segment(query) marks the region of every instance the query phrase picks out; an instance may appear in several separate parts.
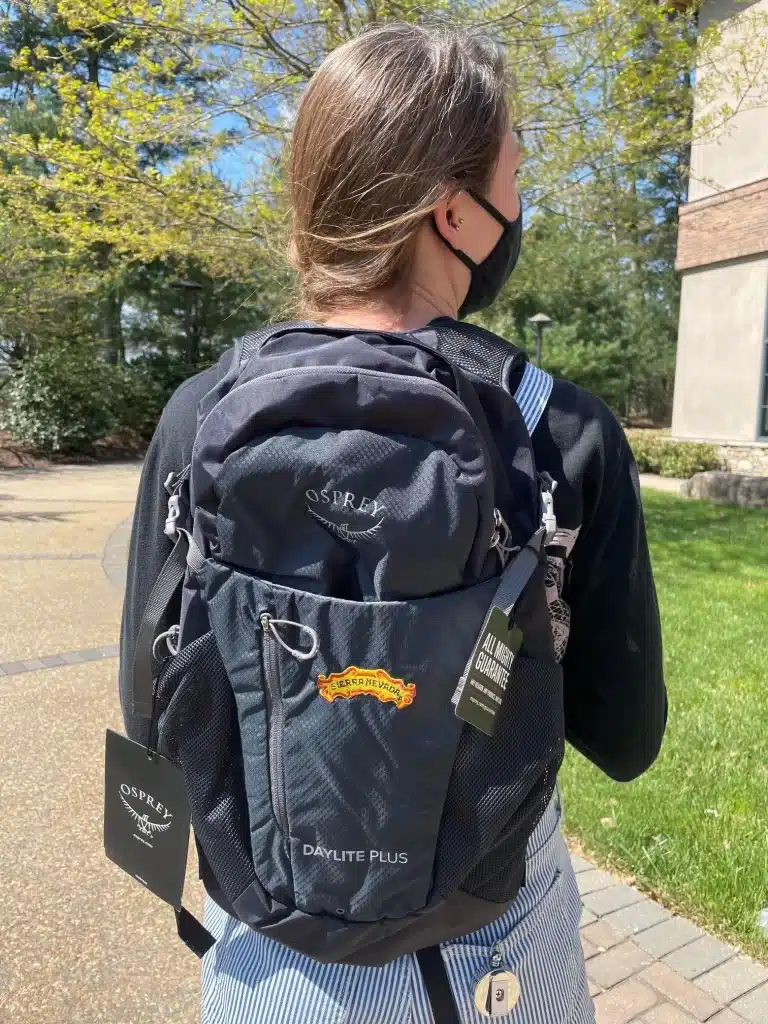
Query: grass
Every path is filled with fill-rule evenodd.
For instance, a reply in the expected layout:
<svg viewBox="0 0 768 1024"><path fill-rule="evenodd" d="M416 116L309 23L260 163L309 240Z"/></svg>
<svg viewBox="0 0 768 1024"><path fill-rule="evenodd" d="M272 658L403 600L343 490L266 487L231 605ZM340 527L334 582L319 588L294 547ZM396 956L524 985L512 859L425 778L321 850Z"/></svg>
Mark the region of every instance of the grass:
<svg viewBox="0 0 768 1024"><path fill-rule="evenodd" d="M567 830L597 862L635 877L636 883L669 907L768 962L768 938L756 926L757 913L768 904L768 511L717 507L655 492L644 492L644 502L664 632L666 676L670 704L667 734L659 761L640 779L628 785L613 783L570 748L562 774Z"/></svg>

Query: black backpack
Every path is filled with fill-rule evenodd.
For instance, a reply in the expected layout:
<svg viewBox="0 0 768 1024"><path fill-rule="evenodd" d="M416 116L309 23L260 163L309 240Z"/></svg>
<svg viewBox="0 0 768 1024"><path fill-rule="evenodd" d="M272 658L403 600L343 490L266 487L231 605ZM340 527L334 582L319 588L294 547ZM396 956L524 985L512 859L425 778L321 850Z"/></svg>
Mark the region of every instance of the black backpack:
<svg viewBox="0 0 768 1024"><path fill-rule="evenodd" d="M392 334L290 324L268 328L241 339L230 372L201 403L191 465L166 482L170 497L166 533L177 542L148 603L135 654L133 712L154 717L153 743L182 769L206 889L222 908L259 931L317 960L372 965L472 932L504 914L524 882L526 843L551 799L564 749L562 674L555 658L545 591L545 542L555 532L551 479L536 472L530 436L552 388L551 378L527 362L516 398L504 394L504 423L489 425L480 396L482 389L504 387L521 353L479 327L438 321L418 333ZM164 610L182 586L181 622L158 636Z"/></svg>

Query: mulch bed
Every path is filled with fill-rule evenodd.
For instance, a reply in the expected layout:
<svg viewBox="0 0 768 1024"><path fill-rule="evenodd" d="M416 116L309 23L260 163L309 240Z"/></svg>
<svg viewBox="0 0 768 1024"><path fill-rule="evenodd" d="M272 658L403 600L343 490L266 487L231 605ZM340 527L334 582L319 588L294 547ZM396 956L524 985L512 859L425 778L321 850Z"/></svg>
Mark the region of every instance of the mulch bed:
<svg viewBox="0 0 768 1024"><path fill-rule="evenodd" d="M85 452L71 452L41 453L14 441L9 434L0 431L0 469L43 469L58 465L90 465L108 462L134 461L143 457L147 448L147 442L131 431L120 431L96 442Z"/></svg>

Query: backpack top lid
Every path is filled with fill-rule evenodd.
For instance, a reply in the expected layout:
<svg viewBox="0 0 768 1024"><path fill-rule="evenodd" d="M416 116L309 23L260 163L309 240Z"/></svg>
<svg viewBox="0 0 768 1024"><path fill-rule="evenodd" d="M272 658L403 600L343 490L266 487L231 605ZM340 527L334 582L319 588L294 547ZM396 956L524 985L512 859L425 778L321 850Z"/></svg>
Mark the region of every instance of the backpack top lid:
<svg viewBox="0 0 768 1024"><path fill-rule="evenodd" d="M475 389L461 371L416 336L300 327L275 332L233 372L230 390L210 406L199 427L192 458L191 494L196 536L206 554L280 584L352 600L401 600L444 592L494 576L501 566L492 545L496 529L496 509L511 507L510 485ZM524 544L536 527L535 481L526 479L532 498L513 532ZM531 446L521 422L520 444Z"/></svg>

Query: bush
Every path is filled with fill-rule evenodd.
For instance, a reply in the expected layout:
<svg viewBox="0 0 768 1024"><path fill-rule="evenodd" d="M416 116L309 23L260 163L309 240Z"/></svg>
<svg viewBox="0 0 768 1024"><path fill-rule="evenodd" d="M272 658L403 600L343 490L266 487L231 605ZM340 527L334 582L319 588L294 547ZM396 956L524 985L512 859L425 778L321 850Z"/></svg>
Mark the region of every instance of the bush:
<svg viewBox="0 0 768 1024"><path fill-rule="evenodd" d="M16 441L43 452L83 452L118 428L126 428L143 440L149 440L154 432L165 404L181 382L196 372L197 368L162 356L146 356L127 365L114 366L99 358L89 346L46 348L23 363L3 388L0 409L0 428L8 431Z"/></svg>
<svg viewBox="0 0 768 1024"><path fill-rule="evenodd" d="M88 347L52 348L38 353L24 363L5 387L1 426L19 442L47 452L81 451L109 433L117 423L115 410L120 389L119 370L97 358Z"/></svg>
<svg viewBox="0 0 768 1024"><path fill-rule="evenodd" d="M647 430L628 431L627 435L639 472L652 473L667 477L688 478L699 472L722 469L722 463L714 446L693 442L681 442L669 440L662 432Z"/></svg>
<svg viewBox="0 0 768 1024"><path fill-rule="evenodd" d="M673 442L668 441L662 442L663 448L660 472L662 476L684 478L688 478L699 472L722 469L722 463L714 446L692 442Z"/></svg>

